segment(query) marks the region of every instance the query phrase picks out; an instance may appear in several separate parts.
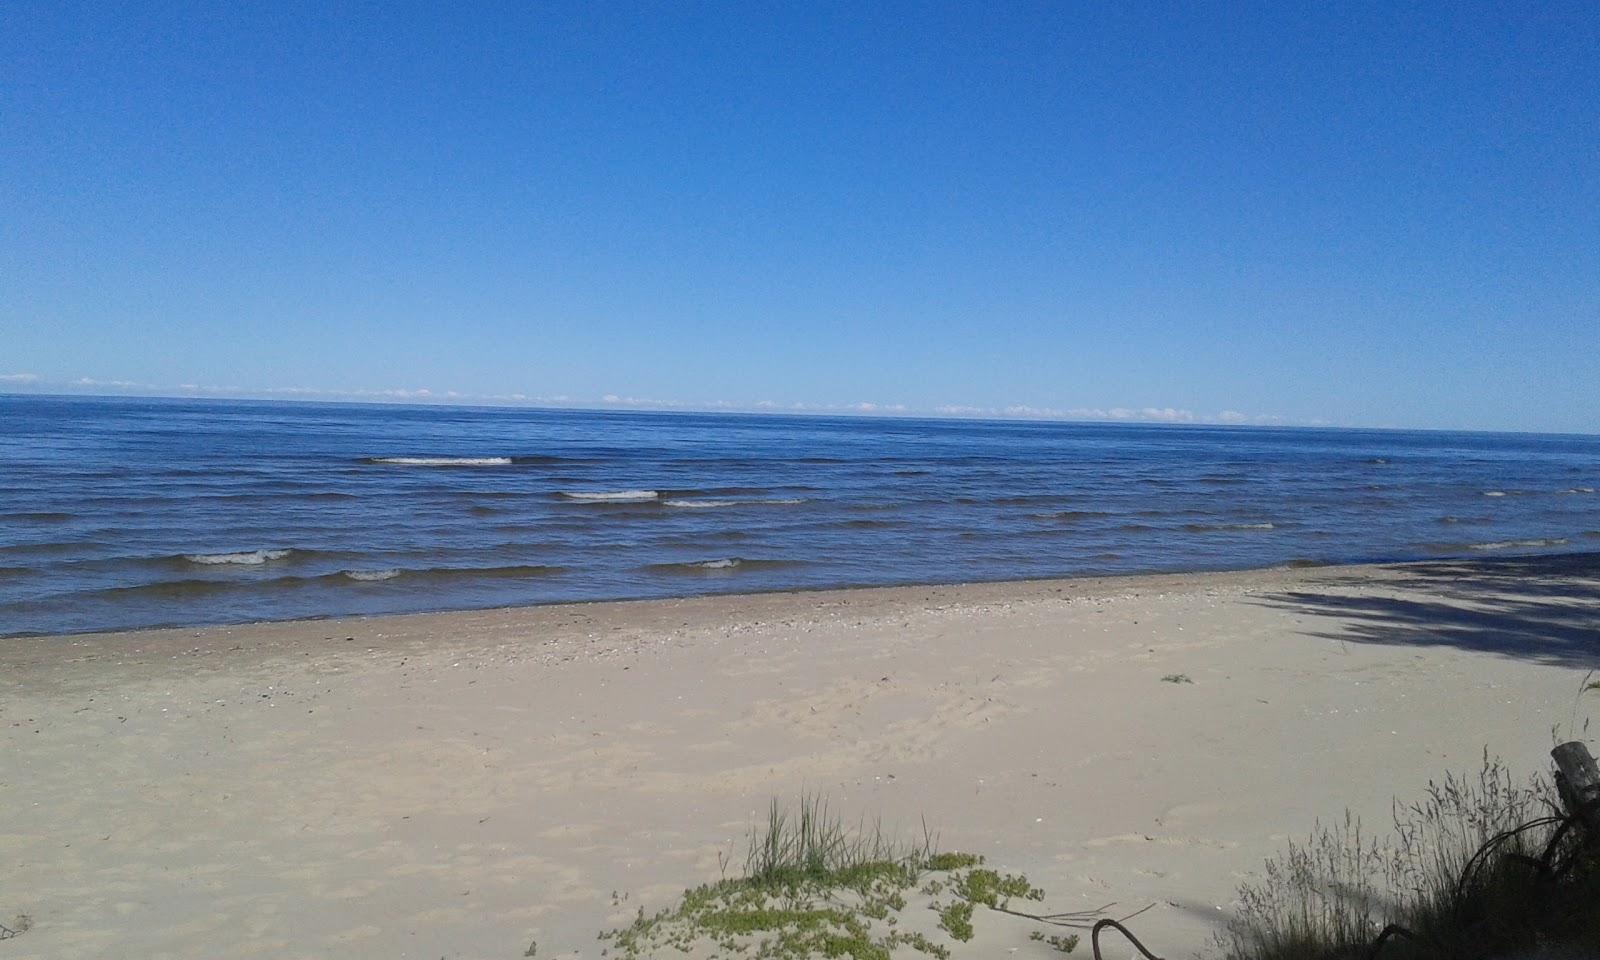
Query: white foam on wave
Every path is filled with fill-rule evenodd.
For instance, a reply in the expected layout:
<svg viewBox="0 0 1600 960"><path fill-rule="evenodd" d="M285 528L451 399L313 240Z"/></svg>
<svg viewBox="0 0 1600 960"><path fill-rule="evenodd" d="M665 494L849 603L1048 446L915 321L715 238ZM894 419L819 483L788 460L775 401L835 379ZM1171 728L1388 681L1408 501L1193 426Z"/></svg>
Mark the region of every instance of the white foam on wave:
<svg viewBox="0 0 1600 960"><path fill-rule="evenodd" d="M513 464L510 457L378 457L372 459L372 463L409 466L500 466Z"/></svg>
<svg viewBox="0 0 1600 960"><path fill-rule="evenodd" d="M710 570L727 569L738 567L742 561L738 558L723 559L703 561L692 563L687 565L698 568Z"/></svg>
<svg viewBox="0 0 1600 960"><path fill-rule="evenodd" d="M1483 491L1483 495L1489 497L1503 497L1507 495L1504 491L1492 490L1494 491Z"/></svg>
<svg viewBox="0 0 1600 960"><path fill-rule="evenodd" d="M287 549L276 549L220 554L202 554L184 555L184 559L196 564L205 565L258 565L285 558L292 552Z"/></svg>
<svg viewBox="0 0 1600 960"><path fill-rule="evenodd" d="M364 582L377 582L397 578L402 572L398 569L387 569L385 570L353 570L343 571L344 576L352 580Z"/></svg>
<svg viewBox="0 0 1600 960"><path fill-rule="evenodd" d="M1560 491L1560 493L1567 494L1591 494L1595 493L1595 488L1589 487L1576 487Z"/></svg>
<svg viewBox="0 0 1600 960"><path fill-rule="evenodd" d="M571 500L585 502L639 502L656 501L659 497L658 491L652 490L624 490L622 491L582 492L560 491L559 496Z"/></svg>
<svg viewBox="0 0 1600 960"><path fill-rule="evenodd" d="M1469 545L1467 549L1484 551L1527 548L1555 547L1567 545L1569 541L1565 538L1558 538L1554 539L1536 539L1505 541L1500 541Z"/></svg>

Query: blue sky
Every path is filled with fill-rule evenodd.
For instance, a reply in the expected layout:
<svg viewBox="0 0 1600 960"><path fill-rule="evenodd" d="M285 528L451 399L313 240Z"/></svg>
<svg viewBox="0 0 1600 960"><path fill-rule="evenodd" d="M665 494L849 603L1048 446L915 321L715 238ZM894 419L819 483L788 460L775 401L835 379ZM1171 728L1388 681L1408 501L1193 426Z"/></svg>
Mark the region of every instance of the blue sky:
<svg viewBox="0 0 1600 960"><path fill-rule="evenodd" d="M217 3L65 4L18 0L1 11L0 389L819 410L1248 421L1600 432L1600 15L1591 0L1534 4L1034 3Z"/></svg>

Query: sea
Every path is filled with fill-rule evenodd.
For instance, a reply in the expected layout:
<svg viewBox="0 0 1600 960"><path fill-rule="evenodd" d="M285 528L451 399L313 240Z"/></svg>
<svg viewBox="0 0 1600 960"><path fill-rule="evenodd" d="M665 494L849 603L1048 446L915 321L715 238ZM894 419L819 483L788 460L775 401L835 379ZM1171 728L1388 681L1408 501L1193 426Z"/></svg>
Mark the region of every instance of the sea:
<svg viewBox="0 0 1600 960"><path fill-rule="evenodd" d="M1573 435L560 410L177 399L0 396L0 637L693 595L1600 551L1600 437Z"/></svg>

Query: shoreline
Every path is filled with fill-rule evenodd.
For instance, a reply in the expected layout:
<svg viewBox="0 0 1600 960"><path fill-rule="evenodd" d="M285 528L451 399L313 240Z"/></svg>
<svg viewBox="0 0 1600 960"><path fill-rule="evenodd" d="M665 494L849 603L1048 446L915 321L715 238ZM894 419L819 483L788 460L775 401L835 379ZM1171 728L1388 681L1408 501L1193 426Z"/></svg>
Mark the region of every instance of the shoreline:
<svg viewBox="0 0 1600 960"><path fill-rule="evenodd" d="M760 599L925 590L948 591L1025 591L1036 584L1056 587L1144 582L1158 583L1171 578L1264 577L1274 574L1294 575L1306 572L1440 566L1492 570L1507 568L1554 573L1600 567L1600 551L1586 551L1478 557L1452 555L1436 558L1362 561L1353 563L1296 561L1260 567L1206 569L994 580L813 587L734 592L566 601L376 614L320 615L294 619L184 624L90 630L68 633L26 633L0 634L0 664L5 660L5 647L17 643L95 642L110 639L277 628L295 625L338 624L396 621L396 629L406 632L399 623L411 618L501 615L512 618L521 613L551 609L583 609L705 601L713 603L754 603Z"/></svg>
<svg viewBox="0 0 1600 960"><path fill-rule="evenodd" d="M0 922L24 912L34 928L5 944L9 956L511 957L537 939L540 956L600 956L595 933L667 906L686 887L717 878L772 799L820 792L846 820L881 818L886 829L916 836L924 819L945 848L985 854L997 869L1025 872L1062 912L1116 900L1120 914L1154 903L1133 928L1159 954L1176 957L1203 950L1240 881L1286 844L1349 807L1381 833L1392 797L1413 798L1447 770L1474 772L1485 749L1522 774L1542 769L1552 727L1575 728L1597 709L1578 694L1585 672L1600 664L1600 554L1567 554L1411 563L763 593L6 639L0 642L0 726L12 759L0 785L0 849L15 885L0 893ZM987 956L1024 941L1028 930L991 924L968 953Z"/></svg>

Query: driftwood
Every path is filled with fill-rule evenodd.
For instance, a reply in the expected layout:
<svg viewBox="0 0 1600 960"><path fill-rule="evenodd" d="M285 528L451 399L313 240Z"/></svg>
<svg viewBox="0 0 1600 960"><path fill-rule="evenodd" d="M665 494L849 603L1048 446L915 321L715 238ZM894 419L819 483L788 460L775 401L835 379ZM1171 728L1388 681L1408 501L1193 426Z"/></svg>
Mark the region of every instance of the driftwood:
<svg viewBox="0 0 1600 960"><path fill-rule="evenodd" d="M1600 810L1596 809L1595 801L1600 800L1600 769L1584 743L1577 740L1557 745L1551 752L1557 768L1555 779L1558 791L1569 815L1578 818L1589 831L1591 837L1600 837Z"/></svg>

